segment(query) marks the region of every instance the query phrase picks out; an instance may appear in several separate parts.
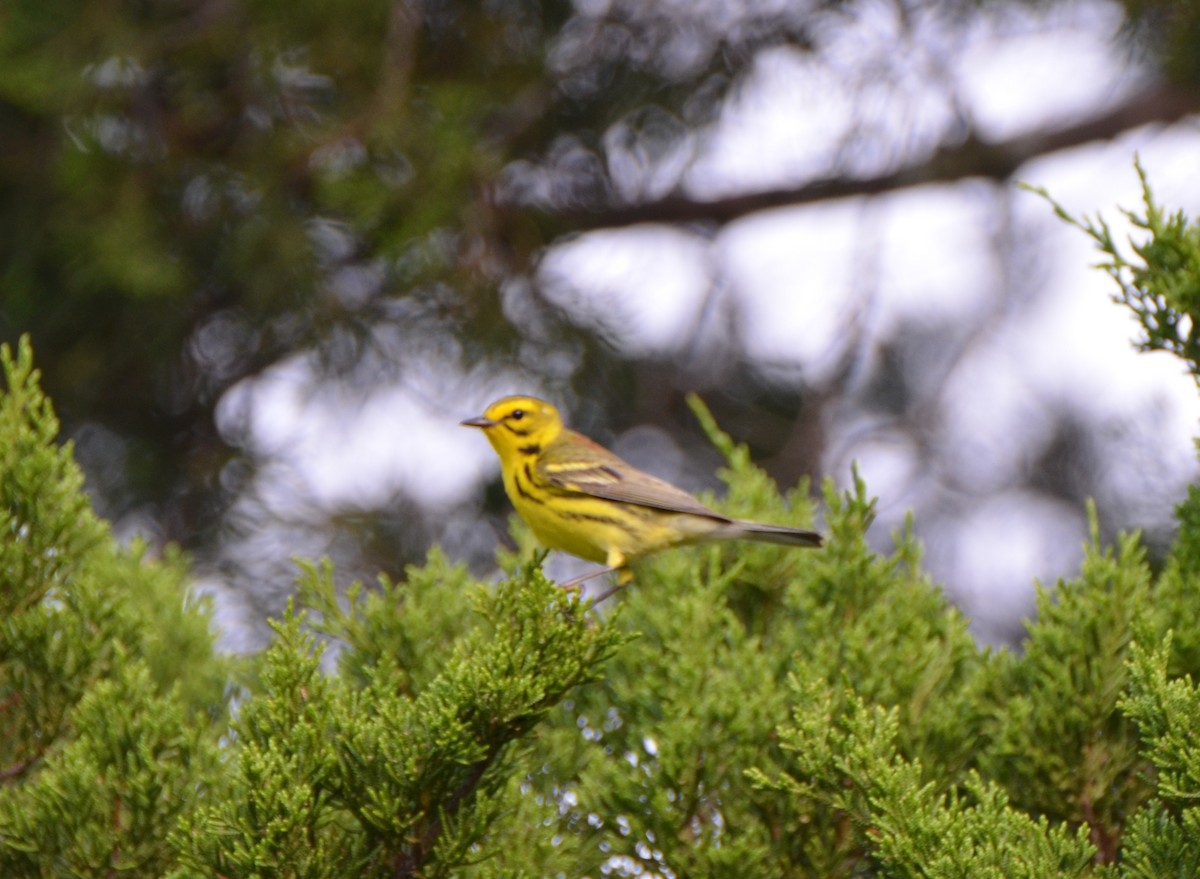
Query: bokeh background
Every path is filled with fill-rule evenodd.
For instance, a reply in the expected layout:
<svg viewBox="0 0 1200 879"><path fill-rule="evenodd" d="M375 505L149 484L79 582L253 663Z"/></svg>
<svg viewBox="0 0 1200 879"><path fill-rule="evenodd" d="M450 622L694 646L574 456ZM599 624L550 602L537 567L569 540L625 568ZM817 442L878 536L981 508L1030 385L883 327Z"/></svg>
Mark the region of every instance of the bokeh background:
<svg viewBox="0 0 1200 879"><path fill-rule="evenodd" d="M714 487L718 461L682 401L693 390L783 486L829 477L845 485L856 463L880 505L874 537L883 547L912 510L931 572L990 642L1017 639L1038 579L1049 583L1076 570L1093 498L1103 536L1141 528L1153 554L1171 539L1173 506L1195 474L1196 387L1168 355L1137 352L1137 331L1085 235L1056 217L1049 202L1019 184L1043 187L1071 213L1108 220L1119 239L1139 236L1121 210L1141 204L1136 155L1161 201L1194 214L1200 195L1200 6L1193 0L950 0L665 0L308 2L11 0L0 15L0 336L32 335L38 361L99 509L124 537L177 542L194 554L199 586L214 595L228 646L253 650L291 589L295 557L332 556L345 579L399 572L436 542L483 573L506 538L508 510L487 443L456 424L504 392L533 392L558 402L575 425L638 464L691 489Z"/></svg>

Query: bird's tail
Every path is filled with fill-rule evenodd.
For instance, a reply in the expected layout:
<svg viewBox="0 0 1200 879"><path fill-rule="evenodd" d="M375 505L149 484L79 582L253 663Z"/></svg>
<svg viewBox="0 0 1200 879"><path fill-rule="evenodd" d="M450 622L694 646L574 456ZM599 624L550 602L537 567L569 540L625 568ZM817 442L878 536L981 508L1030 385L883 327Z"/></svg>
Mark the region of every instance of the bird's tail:
<svg viewBox="0 0 1200 879"><path fill-rule="evenodd" d="M731 539L744 539L785 545L811 547L820 547L824 544L822 536L814 531L742 520L734 520L727 529L723 529L721 536Z"/></svg>

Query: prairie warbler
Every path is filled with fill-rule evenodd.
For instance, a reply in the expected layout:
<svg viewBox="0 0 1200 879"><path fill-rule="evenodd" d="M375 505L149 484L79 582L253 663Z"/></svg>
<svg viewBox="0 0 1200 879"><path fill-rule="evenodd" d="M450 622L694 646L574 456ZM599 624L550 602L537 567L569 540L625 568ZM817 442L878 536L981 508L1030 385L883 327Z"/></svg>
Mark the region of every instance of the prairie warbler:
<svg viewBox="0 0 1200 879"><path fill-rule="evenodd" d="M489 405L482 416L463 420L462 425L481 429L500 458L505 490L516 510L542 544L599 563L618 572L618 589L634 578L628 564L648 554L671 547L727 539L743 539L807 547L820 547L822 536L812 531L734 519L713 511L679 488L641 471L583 435L566 428L554 405L529 396L508 396Z"/></svg>

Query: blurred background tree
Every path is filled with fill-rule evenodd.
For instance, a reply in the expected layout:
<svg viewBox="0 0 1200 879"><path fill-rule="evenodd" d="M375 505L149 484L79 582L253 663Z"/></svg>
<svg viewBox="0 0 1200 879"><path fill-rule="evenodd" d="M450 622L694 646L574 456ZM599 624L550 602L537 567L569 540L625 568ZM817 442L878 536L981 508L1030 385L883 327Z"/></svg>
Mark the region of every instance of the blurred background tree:
<svg viewBox="0 0 1200 879"><path fill-rule="evenodd" d="M479 487L494 466L478 437L451 438L455 422L504 391L537 391L567 405L576 424L664 475L698 486L714 467L681 401L694 388L784 485L864 459L884 532L916 506L932 570L966 601L986 604L1013 564L1020 583L1074 568L1086 529L1082 499L1095 496L1106 535L1133 524L1161 541L1193 466L1191 450L1164 443L1179 412L1164 392L1113 389L1104 375L1069 400L1051 378L1081 348L1117 358L1121 341L1087 327L1074 347L1064 340L1083 323L1074 307L1046 308L1059 271L1050 209L1014 192L1018 178L1047 183L1054 155L1118 138L1119 162L1070 153L1076 183L1050 187L1073 210L1094 206L1071 196L1126 174L1136 145L1194 180L1200 10L1194 3L717 2L640 3L635 0L295 3L192 0L104 4L13 0L0 15L0 337L29 334L100 511L123 531L183 543L258 617L292 581L291 556L334 555L345 574L398 569L437 540L475 561L489 558L499 530L480 527ZM486 509L507 515L495 489ZM1003 638L1005 619L980 633Z"/></svg>

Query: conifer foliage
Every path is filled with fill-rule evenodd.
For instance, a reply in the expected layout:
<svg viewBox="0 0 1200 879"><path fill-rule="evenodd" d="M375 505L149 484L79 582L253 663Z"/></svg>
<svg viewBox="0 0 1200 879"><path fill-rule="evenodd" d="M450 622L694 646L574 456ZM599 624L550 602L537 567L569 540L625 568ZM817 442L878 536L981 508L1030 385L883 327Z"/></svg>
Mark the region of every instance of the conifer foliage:
<svg viewBox="0 0 1200 879"><path fill-rule="evenodd" d="M17 352L0 351L7 390L0 397L0 694L0 876L60 876L163 875L177 860L166 841L178 821L204 798L219 758L216 735L223 722L227 671L213 653L210 630L202 607L185 602L186 569L179 557L149 558L143 547L118 548L106 526L92 514L69 446L56 447L57 422L38 386L28 343Z"/></svg>
<svg viewBox="0 0 1200 879"><path fill-rule="evenodd" d="M265 653L238 665L214 653L208 608L187 595L186 560L119 545L90 509L69 446L56 446L57 425L26 346L2 354L5 385L0 404L0 870L4 877L113 876L364 877L510 876L1083 877L1150 879L1200 876L1200 627L1200 489L1179 506L1179 540L1160 571L1152 570L1135 534L1103 547L1096 522L1078 577L1039 589L1038 612L1018 650L983 649L921 568L920 548L907 530L881 555L864 538L875 506L860 479L846 493L823 487L826 550L804 553L777 546L726 544L668 553L639 566L637 582L601 609L544 579L538 555L514 555L500 584L481 582L434 550L424 566L340 594L328 562L304 567L294 602ZM1157 209L1147 186L1143 226L1154 240L1124 258L1103 223L1082 223L1100 245L1152 347L1167 347L1197 369L1191 327L1200 325L1200 237L1185 217ZM728 462L723 508L736 515L809 526L817 508L804 485L783 496L697 402L695 413Z"/></svg>

